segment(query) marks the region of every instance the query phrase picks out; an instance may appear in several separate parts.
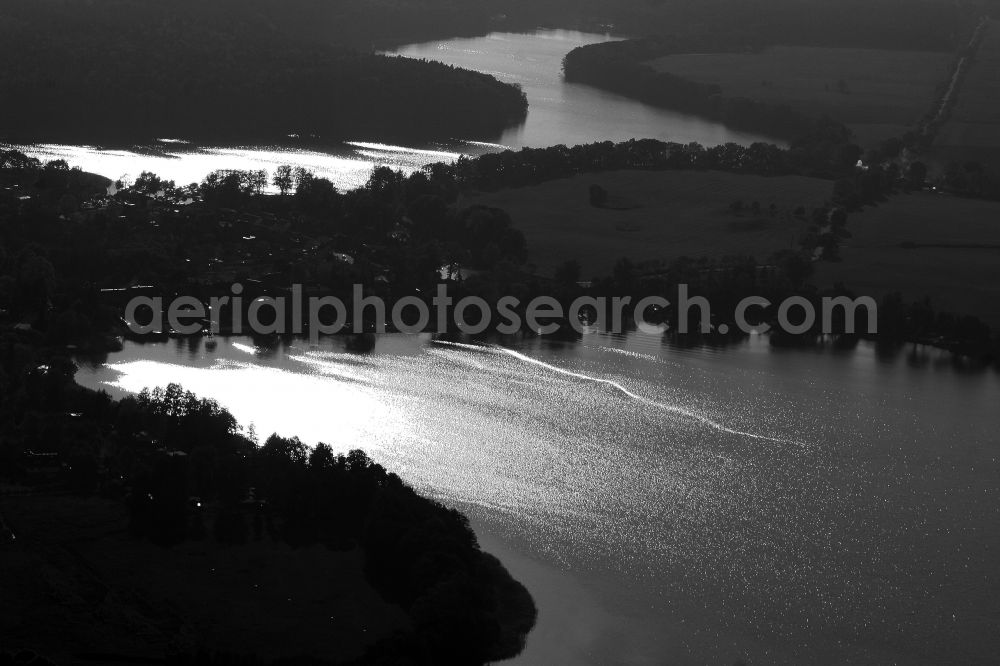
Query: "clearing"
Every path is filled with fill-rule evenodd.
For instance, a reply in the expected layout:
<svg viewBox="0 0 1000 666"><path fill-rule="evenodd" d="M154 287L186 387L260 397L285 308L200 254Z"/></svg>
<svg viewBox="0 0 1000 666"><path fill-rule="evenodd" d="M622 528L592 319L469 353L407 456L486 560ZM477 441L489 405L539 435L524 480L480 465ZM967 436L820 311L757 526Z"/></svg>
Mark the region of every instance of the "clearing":
<svg viewBox="0 0 1000 666"><path fill-rule="evenodd" d="M825 202L833 192L831 181L793 176L767 177L710 171L639 171L631 170L578 175L533 186L472 195L463 203L500 207L510 213L514 225L526 235L530 261L544 274L551 274L555 268L571 258L580 262L584 279L610 274L615 262L623 256L636 261L688 257L750 255L762 261L777 250L796 248L807 223L791 214L799 205L808 210ZM615 209L590 206L589 187L596 184L608 191ZM730 210L730 204L741 200L747 210L739 215ZM756 200L763 211L757 216L749 210ZM778 212L773 217L768 210L774 203Z"/></svg>
<svg viewBox="0 0 1000 666"><path fill-rule="evenodd" d="M842 262L818 262L813 281L822 286L830 286L841 281L860 295L878 297L898 290L909 301L929 297L935 310L975 315L994 327L1000 327L1000 202L958 198L942 194L916 193L895 196L885 203L850 216L846 227L853 235L841 248Z"/></svg>

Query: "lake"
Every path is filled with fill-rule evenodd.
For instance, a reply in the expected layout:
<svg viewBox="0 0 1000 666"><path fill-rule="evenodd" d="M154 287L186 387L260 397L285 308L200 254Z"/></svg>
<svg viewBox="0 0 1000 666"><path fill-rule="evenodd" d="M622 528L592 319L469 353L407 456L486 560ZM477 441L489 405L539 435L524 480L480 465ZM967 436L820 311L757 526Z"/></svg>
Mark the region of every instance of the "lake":
<svg viewBox="0 0 1000 666"><path fill-rule="evenodd" d="M429 59L491 74L504 82L521 84L529 100L529 112L525 124L510 129L499 137L456 137L445 143L422 142L411 146L390 145L377 136L340 141L298 140L285 146L197 146L178 138L166 137L140 149L119 149L51 144L15 147L44 161L63 159L73 166L117 180L124 176L133 179L145 170L182 185L201 181L209 172L219 169L264 169L271 173L281 164L301 165L330 180L340 189L352 189L364 185L373 167L385 165L411 172L429 163L455 160L460 154L477 155L506 148L545 147L560 144L573 145L605 140L620 141L636 138L656 138L684 143L695 141L707 146L730 142L748 144L768 138L730 129L716 122L656 108L587 86L563 82L561 71L563 57L577 46L611 40L610 36L562 30L540 30L533 33L493 33L483 37L445 40L406 46L389 54Z"/></svg>
<svg viewBox="0 0 1000 666"><path fill-rule="evenodd" d="M732 664L740 660L771 664L991 664L1000 650L996 557L1000 544L997 453L1000 446L1000 376L966 366L940 351L916 349L885 356L866 343L852 350L777 351L757 336L728 349L677 349L657 337L591 335L572 345L530 339L483 347L440 344L425 336L381 335L372 354L349 353L340 338L261 349L245 338L194 339L142 345L130 343L103 364L81 367L78 382L120 394L175 381L202 396L215 398L264 437L272 431L328 443L342 451L359 446L420 490L469 514L486 550L497 553L515 576L527 584L540 607L539 623L515 664ZM531 103L526 123L497 137L458 137L442 145L388 146L369 136L331 148L199 147L167 138L141 153L76 146L35 146L31 151L115 178L149 169L180 183L198 181L214 168L273 168L282 163L305 165L344 188L360 185L378 163L411 170L429 162L498 149L648 137L707 144L761 139L704 120L656 109L587 87L563 83L560 59L573 47L610 38L565 30L439 41L400 48L398 53L473 68L522 85Z"/></svg>
<svg viewBox="0 0 1000 666"><path fill-rule="evenodd" d="M1000 373L971 367L943 352L910 347L888 355L864 342L852 350L780 350L758 336L726 349L678 349L656 336L637 333L624 336L590 334L571 344L524 338L487 346L444 344L425 336L384 335L370 354L350 353L339 338L258 348L247 338L190 339L151 344L128 343L103 364L83 366L76 377L81 384L119 394L177 382L200 395L215 398L264 437L274 431L345 450L359 446L420 490L468 513L486 550L496 553L536 598L541 616L524 653L511 664L732 664L740 660L772 664L992 664L999 649L997 552L1000 546L998 475Z"/></svg>

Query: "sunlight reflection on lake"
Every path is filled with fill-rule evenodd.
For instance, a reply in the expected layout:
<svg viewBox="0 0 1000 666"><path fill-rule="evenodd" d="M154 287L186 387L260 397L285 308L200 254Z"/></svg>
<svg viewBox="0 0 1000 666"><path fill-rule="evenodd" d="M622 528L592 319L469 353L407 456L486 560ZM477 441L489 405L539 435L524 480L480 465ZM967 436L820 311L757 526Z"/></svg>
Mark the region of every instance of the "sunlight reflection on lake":
<svg viewBox="0 0 1000 666"><path fill-rule="evenodd" d="M103 365L81 367L77 380L87 386L131 391L172 381L219 401L264 438L272 431L330 443L341 452L359 446L421 491L467 512L487 543L498 543L525 574L541 609L540 625L517 664L578 663L730 663L749 656L754 663L941 663L945 654L965 663L989 663L1000 641L990 627L1000 586L992 554L1000 545L1000 503L997 489L1000 374L955 363L944 351L908 350L886 356L865 343L850 351L773 349L760 337L728 349L678 349L648 335L594 335L575 345L525 339L514 350L433 343L427 336L380 335L373 353L348 353L343 340L293 341L264 349L243 338L220 338L213 351L195 339L143 345L129 343ZM572 613L559 611L568 599L582 599ZM586 632L573 627L574 618L588 622Z"/></svg>
<svg viewBox="0 0 1000 666"><path fill-rule="evenodd" d="M383 143L379 137L358 137L331 145L263 146L221 147L197 146L175 138L161 139L139 151L85 146L47 144L15 147L44 161L64 158L70 165L116 180L125 176L133 180L145 170L182 185L199 182L211 171L220 169L267 170L270 174L282 163L307 168L331 180L339 190L353 189L365 184L373 167L388 166L410 173L429 163L455 160L460 154L475 155L507 149L581 144L607 140L622 141L634 138L654 138L685 143L696 141L708 146L732 141L747 145L767 138L731 129L713 121L656 108L588 86L566 83L562 78L562 58L575 47L612 39L604 35L562 30L541 30L527 34L495 33L479 38L442 40L402 47L391 54L434 60L495 75L504 82L521 84L530 102L526 123L506 130L501 137L452 137L450 141L402 146Z"/></svg>
<svg viewBox="0 0 1000 666"><path fill-rule="evenodd" d="M76 146L49 144L15 147L43 161L62 159L73 166L114 179L133 180L143 171L150 171L167 180L173 180L179 186L200 182L210 171L222 169L255 170L263 169L272 175L279 165L290 164L312 170L317 176L329 178L339 190L355 189L365 184L374 166L389 166L409 173L431 162L456 160L459 153L408 148L371 143L346 144L336 152L287 147L240 147L216 148L191 146L187 144L168 143L143 152L106 149L90 146Z"/></svg>

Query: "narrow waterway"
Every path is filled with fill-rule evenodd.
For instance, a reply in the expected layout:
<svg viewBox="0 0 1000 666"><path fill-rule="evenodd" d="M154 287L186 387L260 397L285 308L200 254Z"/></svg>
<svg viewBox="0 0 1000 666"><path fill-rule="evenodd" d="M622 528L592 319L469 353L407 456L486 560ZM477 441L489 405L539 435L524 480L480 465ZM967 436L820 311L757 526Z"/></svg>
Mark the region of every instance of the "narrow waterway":
<svg viewBox="0 0 1000 666"><path fill-rule="evenodd" d="M70 165L114 179L132 180L145 170L182 185L199 182L210 172L219 169L264 169L271 173L282 163L305 167L330 180L341 190L363 186L373 167L385 165L411 172L429 163L454 160L461 154L474 155L511 148L571 145L608 140L619 141L635 138L656 138L686 143L694 141L710 146L731 141L748 144L765 137L732 130L718 123L656 108L587 86L567 83L562 78L562 58L575 47L608 40L609 36L561 30L541 30L531 33L493 33L484 37L444 40L402 47L391 54L435 60L491 74L504 82L521 84L530 102L527 121L497 137L456 136L446 142L420 142L407 146L393 145L379 136L355 137L351 140L297 139L284 146L197 146L178 138L165 138L136 149L111 149L94 146L48 144L16 147L44 161L64 158Z"/></svg>

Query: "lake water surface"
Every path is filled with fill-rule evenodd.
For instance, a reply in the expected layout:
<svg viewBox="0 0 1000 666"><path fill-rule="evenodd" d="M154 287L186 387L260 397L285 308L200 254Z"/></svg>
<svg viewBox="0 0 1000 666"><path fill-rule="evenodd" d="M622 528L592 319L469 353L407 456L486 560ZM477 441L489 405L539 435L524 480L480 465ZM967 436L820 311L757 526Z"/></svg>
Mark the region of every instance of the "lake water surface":
<svg viewBox="0 0 1000 666"><path fill-rule="evenodd" d="M475 155L507 148L543 147L561 144L572 145L607 140L620 141L636 138L656 138L684 143L695 141L709 146L732 141L747 144L767 138L733 130L715 122L660 109L590 87L562 81L562 58L575 47L612 39L603 35L560 30L540 30L533 33L493 33L484 37L444 40L402 47L392 54L436 60L493 75L504 82L521 84L530 101L527 121L497 137L457 136L446 142L421 142L406 146L393 145L377 135L348 141L301 140L291 146L196 146L175 138L165 138L139 151L53 144L16 147L42 160L65 159L70 165L117 180L124 176L133 179L145 170L182 185L200 181L215 169L264 169L272 173L281 163L305 167L330 180L340 189L352 189L364 185L373 167L385 165L411 172L429 163L455 160L460 154Z"/></svg>
<svg viewBox="0 0 1000 666"><path fill-rule="evenodd" d="M348 353L341 339L257 349L248 338L219 339L211 351L201 339L127 346L104 364L81 368L78 382L119 393L177 382L202 396L215 398L264 437L274 431L345 450L359 446L421 490L469 513L486 548L497 553L539 602L539 623L517 664L732 664L741 658L756 664L992 664L1000 650L998 452L1000 445L1000 376L963 367L943 353L908 350L886 359L864 344L851 351L779 351L758 337L729 350L679 350L654 337L594 335L570 346L535 340L478 348L433 343L428 337L381 336L372 354ZM710 144L759 138L560 80L561 59L570 49L608 37L563 31L541 31L528 35L501 34L408 46L398 52L477 69L523 85L531 106L526 124L493 138L456 137L445 145L385 146L374 136L334 149L206 148L162 141L156 155L65 146L35 146L33 152L115 178L149 169L180 183L198 181L212 169L302 164L348 188L362 183L376 163L414 170L425 163L488 150L646 137Z"/></svg>
<svg viewBox="0 0 1000 666"><path fill-rule="evenodd" d="M481 539L531 591L539 606L540 620L517 664L732 664L742 658L751 663L992 664L1000 647L997 556L1000 545L998 478L1000 374L968 368L940 352L908 349L887 358L865 343L851 351L775 351L760 337L728 349L678 349L646 334L613 337L593 333L574 345L530 339L484 348L437 343L425 336L381 335L372 354L348 353L341 339L286 343L265 351L244 338L219 339L210 351L201 339L127 345L104 365L84 366L77 375L81 384L123 393L177 381L200 395L215 398L264 437L274 431L345 450L359 446L422 491L469 513Z"/></svg>

